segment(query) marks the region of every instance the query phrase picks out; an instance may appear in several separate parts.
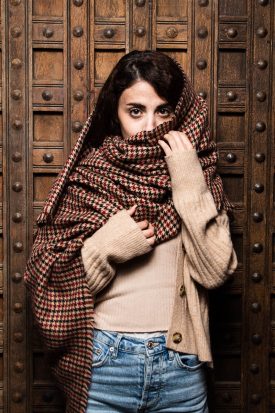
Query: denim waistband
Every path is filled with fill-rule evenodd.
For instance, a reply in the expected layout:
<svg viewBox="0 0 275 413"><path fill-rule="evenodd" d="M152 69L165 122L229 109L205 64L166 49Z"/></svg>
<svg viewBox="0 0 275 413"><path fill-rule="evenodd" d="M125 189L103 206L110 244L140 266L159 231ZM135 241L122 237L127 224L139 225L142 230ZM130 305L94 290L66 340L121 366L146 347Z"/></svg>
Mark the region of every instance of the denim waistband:
<svg viewBox="0 0 275 413"><path fill-rule="evenodd" d="M162 334L156 337L143 338L139 338L128 336L124 333L113 331L101 330L94 328L94 339L100 342L104 343L112 347L113 354L119 350L132 353L139 353L156 354L162 352L167 351L166 346L166 338L164 334Z"/></svg>

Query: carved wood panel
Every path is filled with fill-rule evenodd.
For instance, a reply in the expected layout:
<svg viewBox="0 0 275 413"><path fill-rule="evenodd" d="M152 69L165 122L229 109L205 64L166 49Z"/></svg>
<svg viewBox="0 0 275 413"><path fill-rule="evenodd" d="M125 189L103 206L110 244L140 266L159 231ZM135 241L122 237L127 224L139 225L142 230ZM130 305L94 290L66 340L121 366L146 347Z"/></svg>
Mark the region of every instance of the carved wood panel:
<svg viewBox="0 0 275 413"><path fill-rule="evenodd" d="M0 242L0 338L0 366L0 411L16 413L64 412L64 403L48 368L48 363L37 331L33 328L30 307L22 280L22 272L31 247L35 220L42 207L52 184L69 153L88 114L93 108L100 89L112 68L123 55L133 49L156 49L175 57L183 66L193 83L197 92L208 102L211 129L220 151L219 169L229 196L236 206L232 228L232 234L239 261L238 270L225 286L210 293L211 327L215 369L208 377L210 413L260 413L275 412L275 259L274 168L275 153L274 144L275 83L272 77L272 39L274 43L274 2L270 0L111 0L9 0L1 3L1 29L2 37L0 45L1 69L0 144L3 173L1 168L1 196L0 203L3 220Z"/></svg>

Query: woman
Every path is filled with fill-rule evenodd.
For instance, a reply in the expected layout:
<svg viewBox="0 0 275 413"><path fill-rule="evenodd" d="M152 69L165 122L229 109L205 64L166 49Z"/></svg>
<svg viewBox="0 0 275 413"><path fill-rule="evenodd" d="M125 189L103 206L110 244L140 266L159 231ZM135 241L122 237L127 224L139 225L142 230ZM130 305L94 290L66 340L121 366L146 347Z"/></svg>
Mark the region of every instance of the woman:
<svg viewBox="0 0 275 413"><path fill-rule="evenodd" d="M215 143L209 140L206 103L196 95L179 64L162 53L149 51L141 52L135 51L126 55L119 61L102 88L94 113L89 117L71 154L53 186L43 210L37 220L38 229L24 278L31 292L34 317L47 345L55 357L53 370L67 397L66 412L191 412L204 413L208 411L206 394L205 365L213 367L208 326L207 290L220 286L235 269L237 262L230 236L227 213L231 206L224 194L220 178L216 173L217 153Z"/></svg>

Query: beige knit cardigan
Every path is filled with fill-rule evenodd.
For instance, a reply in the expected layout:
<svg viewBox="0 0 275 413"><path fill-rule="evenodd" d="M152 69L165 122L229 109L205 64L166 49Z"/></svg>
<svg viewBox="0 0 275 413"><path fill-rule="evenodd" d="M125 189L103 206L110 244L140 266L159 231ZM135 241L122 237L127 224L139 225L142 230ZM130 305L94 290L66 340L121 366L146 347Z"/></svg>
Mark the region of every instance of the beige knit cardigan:
<svg viewBox="0 0 275 413"><path fill-rule="evenodd" d="M173 201L176 209L182 220L181 233L177 250L176 265L176 281L172 314L166 342L167 347L174 350L198 355L199 360L207 362L209 366L213 368L213 363L209 333L208 297L207 290L221 286L237 267L237 260L230 235L228 215L225 211L218 212L214 201L205 181L196 150L174 152L165 157L171 178ZM107 223L91 236L85 240L81 252L89 286L93 294L97 293L112 280L116 273L115 264L126 261L134 257L150 252L152 248L148 243L138 225L125 209L120 211L109 219Z"/></svg>

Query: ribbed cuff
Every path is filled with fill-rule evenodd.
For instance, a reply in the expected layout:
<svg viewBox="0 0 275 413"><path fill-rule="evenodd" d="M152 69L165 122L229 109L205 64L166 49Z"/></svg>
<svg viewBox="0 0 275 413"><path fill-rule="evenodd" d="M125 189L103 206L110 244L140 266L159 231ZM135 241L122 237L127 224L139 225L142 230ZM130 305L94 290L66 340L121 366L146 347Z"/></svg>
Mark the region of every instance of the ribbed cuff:
<svg viewBox="0 0 275 413"><path fill-rule="evenodd" d="M198 156L195 149L192 149L187 151L174 152L170 155L165 156L166 161L171 178L172 190L182 194L186 200L190 198L191 199L200 195L207 191L208 189L201 166Z"/></svg>

